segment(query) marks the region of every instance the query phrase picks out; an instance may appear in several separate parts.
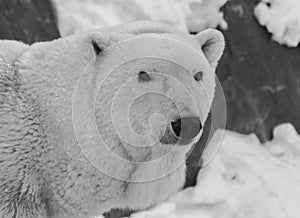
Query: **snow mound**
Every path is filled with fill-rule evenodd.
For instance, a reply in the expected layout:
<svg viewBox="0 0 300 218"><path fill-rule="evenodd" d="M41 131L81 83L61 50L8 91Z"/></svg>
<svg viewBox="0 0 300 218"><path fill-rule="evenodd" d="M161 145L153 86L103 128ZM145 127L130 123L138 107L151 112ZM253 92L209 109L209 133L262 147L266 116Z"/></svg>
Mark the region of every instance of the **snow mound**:
<svg viewBox="0 0 300 218"><path fill-rule="evenodd" d="M224 137L220 149L213 160L204 168L200 172L198 178L197 186L183 190L166 202L152 209L132 215L131 218L228 218L299 218L300 194L300 137L291 124L284 124L277 126L274 130L274 139L262 145L255 135L244 135L226 130L224 136L222 131L216 132L209 145L220 141L220 137Z"/></svg>
<svg viewBox="0 0 300 218"><path fill-rule="evenodd" d="M267 30L273 35L272 38L279 43L286 45L290 47L297 47L300 41L300 0L263 0L254 8L254 13L257 18L259 22L262 26L266 26Z"/></svg>
<svg viewBox="0 0 300 218"><path fill-rule="evenodd" d="M62 0L52 0L57 9L59 30L62 36L65 36L97 28L117 25L128 22L138 20L150 20L163 22L173 26L184 32L198 32L209 27L214 28L219 25L223 28L227 29L227 24L223 18L223 14L219 9L229 0L144 0Z"/></svg>

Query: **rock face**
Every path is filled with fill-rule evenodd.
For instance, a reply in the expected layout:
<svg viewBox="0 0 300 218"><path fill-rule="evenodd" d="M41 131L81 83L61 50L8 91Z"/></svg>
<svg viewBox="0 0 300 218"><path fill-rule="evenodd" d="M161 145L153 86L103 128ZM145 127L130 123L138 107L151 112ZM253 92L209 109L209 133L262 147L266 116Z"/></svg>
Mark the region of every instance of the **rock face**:
<svg viewBox="0 0 300 218"><path fill-rule="evenodd" d="M229 26L228 30L224 32L227 45L226 51L220 64L217 73L221 82L226 96L228 116L227 117L227 128L236 131L243 133L256 133L263 142L272 138L272 130L275 125L284 122L291 122L299 132L300 128L300 48L288 48L271 41L271 35L267 33L266 29L260 26L253 15L253 11L256 1L254 0L232 0L224 7L225 18L228 22Z"/></svg>
<svg viewBox="0 0 300 218"><path fill-rule="evenodd" d="M0 39L12 39L25 42L25 43L30 44L34 42L43 41L48 41L59 37L59 34L55 19L54 13L50 0L0 0Z"/></svg>
<svg viewBox="0 0 300 218"><path fill-rule="evenodd" d="M254 7L257 2L256 0L232 0L227 3L223 9L225 19L228 23L228 30L223 31L226 41L226 47L225 52L218 66L217 73L218 77L221 82L225 94L227 105L227 124L225 128L246 134L251 133L257 134L260 140L264 142L272 138L272 130L277 124L285 122L291 122L300 133L300 48L288 48L271 41L271 36L264 27L260 27L253 14ZM186 186L194 185L196 181L196 176L199 169L199 160L210 129L207 125L203 136L188 159L187 162L188 166Z"/></svg>

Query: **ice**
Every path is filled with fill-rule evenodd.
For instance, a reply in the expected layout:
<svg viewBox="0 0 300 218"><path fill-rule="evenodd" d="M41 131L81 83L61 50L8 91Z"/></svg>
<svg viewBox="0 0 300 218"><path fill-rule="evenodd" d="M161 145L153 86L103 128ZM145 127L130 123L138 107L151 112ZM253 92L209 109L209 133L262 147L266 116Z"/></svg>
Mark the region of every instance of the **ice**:
<svg viewBox="0 0 300 218"><path fill-rule="evenodd" d="M286 45L290 47L297 47L299 43L300 39L300 0L262 0L255 8L254 13L257 18L259 22L262 26L266 26L267 29L272 35L273 40L277 41L278 43Z"/></svg>

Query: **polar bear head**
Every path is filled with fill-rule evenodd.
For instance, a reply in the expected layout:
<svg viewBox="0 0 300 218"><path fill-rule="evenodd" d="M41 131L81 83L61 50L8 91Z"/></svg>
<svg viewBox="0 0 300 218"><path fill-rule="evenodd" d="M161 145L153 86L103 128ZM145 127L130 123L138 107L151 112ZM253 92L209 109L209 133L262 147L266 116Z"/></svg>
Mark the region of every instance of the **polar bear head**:
<svg viewBox="0 0 300 218"><path fill-rule="evenodd" d="M215 30L206 30L194 36L182 34L166 27L151 23L142 28L141 24L131 36L122 36L123 39L112 44L103 46L103 39L97 39L97 34L90 36L95 52L99 52L86 71L88 73L102 71L102 75L98 76L97 81L92 89L97 91L95 98L95 114L99 132L106 138L108 146L113 145L116 138L120 140L118 144L125 148L129 161L142 162L160 158L170 151L175 151L179 149L181 153L189 150L191 145L198 141L201 135L203 126L209 113L214 94L215 82L215 68L224 48L224 41L221 33ZM116 133L109 139L107 131ZM84 89L88 88L83 85Z"/></svg>
<svg viewBox="0 0 300 218"><path fill-rule="evenodd" d="M192 145L199 140L214 97L215 81L215 69L224 49L224 40L222 34L216 30L206 30L196 35L190 35L179 32L168 26L153 22L136 22L120 26L93 31L60 39L52 42L35 44L25 51L15 64L19 70L20 85L38 106L47 140L52 148L45 164L52 161L65 163L67 170L48 174L53 176L47 181L55 187L60 179L65 179L65 172L75 168L81 177L85 175L85 182L91 185L92 189L77 188L76 196L71 191L63 196L88 207L99 207L99 203L92 204L89 196L93 196L99 193L110 200L106 205L118 207L144 208L167 198L183 185L185 178L185 158ZM110 186L93 186L100 181Z"/></svg>

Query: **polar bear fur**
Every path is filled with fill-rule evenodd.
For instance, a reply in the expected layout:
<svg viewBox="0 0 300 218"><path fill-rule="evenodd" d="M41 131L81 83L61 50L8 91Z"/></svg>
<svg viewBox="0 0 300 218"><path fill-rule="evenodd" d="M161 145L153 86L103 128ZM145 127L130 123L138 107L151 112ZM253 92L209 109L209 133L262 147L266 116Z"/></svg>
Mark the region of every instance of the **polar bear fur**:
<svg viewBox="0 0 300 218"><path fill-rule="evenodd" d="M202 112L201 120L204 124L209 112L214 92L214 71L224 49L224 41L221 33L215 30L206 30L194 36L183 34L165 25L153 22L141 21L115 27L97 30L48 42L36 43L30 46L14 41L0 41L0 194L0 218L70 218L93 217L115 208L143 209L163 201L184 186L185 176L185 158L192 145L200 138L201 133L189 144L173 149L170 156L150 165L138 165L136 161L143 161L158 157L160 153L175 146L158 144L154 147L140 149L131 147L117 139L114 130L106 122L107 117L101 115L109 108L107 102L111 96L110 88L127 78L136 76L138 68L151 65L165 73L176 72L167 65L160 66L160 61L147 62L127 68L117 74L104 88L102 97L96 100L96 119L108 140L112 150L119 155L133 161L121 165L107 157L102 144L90 137L93 133L83 131L81 136L88 141L87 151L100 165L104 165L123 179L113 178L95 167L79 147L72 122L72 102L74 98L74 91L80 76L89 63L88 74L79 96L84 104L79 104L79 111L93 106L85 93L96 92L97 77L101 77L101 72L112 64L121 56L129 52L128 50L116 53L113 49L106 53L100 53L107 48L119 42L143 35L168 37L187 44L200 54L202 61L192 66L188 66L192 72L203 71L202 87L192 75L183 77L178 74L174 74L181 82L185 83L199 101L197 105ZM156 85L161 91L171 93L185 110L187 114L195 112L190 110L190 99L182 93L180 88L175 87L172 81L161 81L159 76L154 75L156 83L140 85L136 79L136 90L147 89ZM165 44L157 44L152 50L164 56L187 60L191 57L181 57L181 52L175 47L170 48ZM141 101L133 111L134 122L144 123L151 117L144 107L147 103ZM172 118L175 112L167 105L158 103L156 98L148 98L150 104L169 116L165 119ZM175 165L180 166L162 178L138 182L141 178L159 177L160 172L167 172ZM135 89L123 91L124 103L134 93ZM117 112L123 110L121 103L117 108ZM204 99L204 87L209 99ZM86 129L83 124L79 121L78 126ZM100 153L94 146L102 149ZM88 120L89 116L82 119ZM156 125L159 130L160 125Z"/></svg>

